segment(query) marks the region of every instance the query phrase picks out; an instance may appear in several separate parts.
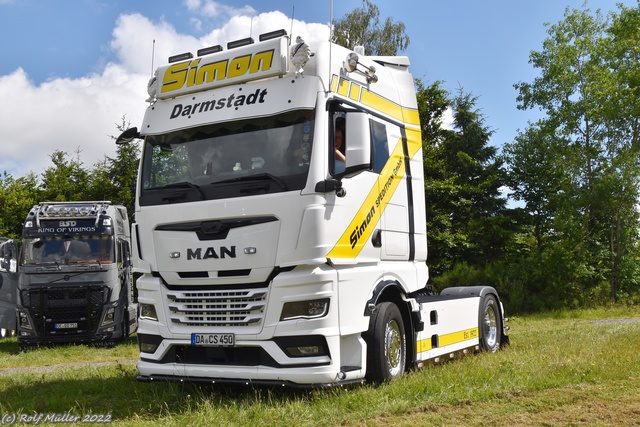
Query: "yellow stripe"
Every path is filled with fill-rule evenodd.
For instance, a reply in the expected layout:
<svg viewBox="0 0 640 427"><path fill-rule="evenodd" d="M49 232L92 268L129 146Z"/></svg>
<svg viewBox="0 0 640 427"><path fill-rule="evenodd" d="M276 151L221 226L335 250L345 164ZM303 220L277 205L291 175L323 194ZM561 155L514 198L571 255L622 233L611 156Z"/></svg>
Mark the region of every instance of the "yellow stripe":
<svg viewBox="0 0 640 427"><path fill-rule="evenodd" d="M464 341L473 339L478 337L478 327L470 329L453 333L439 336L439 346L441 347L459 343Z"/></svg>
<svg viewBox="0 0 640 427"><path fill-rule="evenodd" d="M339 81L337 93L345 97L347 97L349 91L349 87L350 85L348 81L342 79Z"/></svg>
<svg viewBox="0 0 640 427"><path fill-rule="evenodd" d="M398 140L394 149L382 170L376 182L372 187L360 208L336 244L327 255L328 258L356 258L370 237L405 173L405 165L402 139ZM331 84L332 91L357 101L358 95L364 105L401 120L411 120L410 124L419 124L419 118L416 110L401 108L399 105L371 92L357 84L349 82L334 75ZM405 128L407 139L408 153L410 160L422 147L421 133L420 129Z"/></svg>
<svg viewBox="0 0 640 427"><path fill-rule="evenodd" d="M432 343L430 339L426 339L418 341L416 346L417 348L416 350L418 354L432 349Z"/></svg>
<svg viewBox="0 0 640 427"><path fill-rule="evenodd" d="M439 347L443 347L447 346L478 338L478 328L473 328L465 330L438 336L438 343ZM417 353L419 353L431 350L433 348L431 338L418 341L416 345L416 349Z"/></svg>
<svg viewBox="0 0 640 427"><path fill-rule="evenodd" d="M412 109L402 108L403 115L404 119L403 121L406 123L418 126L420 122L420 120L418 110L414 109Z"/></svg>
<svg viewBox="0 0 640 427"><path fill-rule="evenodd" d="M368 240L386 207L398 186L405 173L405 164L401 138L396 144L393 152L383 168L375 183L358 211L347 228L334 247L328 254L327 258L355 258L360 252Z"/></svg>
<svg viewBox="0 0 640 427"><path fill-rule="evenodd" d="M403 120L402 108L397 104L386 99L381 96L370 91L365 89L362 94L362 102L363 104L392 117L400 121L404 121Z"/></svg>
<svg viewBox="0 0 640 427"><path fill-rule="evenodd" d="M340 80L338 78L335 74L332 79L331 86L331 92L337 92L338 81Z"/></svg>
<svg viewBox="0 0 640 427"><path fill-rule="evenodd" d="M359 101L360 100L360 96L361 90L360 86L355 84L352 84L351 90L350 93L350 98L355 101Z"/></svg>
<svg viewBox="0 0 640 427"><path fill-rule="evenodd" d="M333 75L331 83L331 91L338 94L349 98L356 101L360 101L363 105L382 113L390 116L398 120L411 125L419 126L419 114L417 109L406 108L379 95L369 90L354 82L350 82L345 79L340 79L337 75Z"/></svg>

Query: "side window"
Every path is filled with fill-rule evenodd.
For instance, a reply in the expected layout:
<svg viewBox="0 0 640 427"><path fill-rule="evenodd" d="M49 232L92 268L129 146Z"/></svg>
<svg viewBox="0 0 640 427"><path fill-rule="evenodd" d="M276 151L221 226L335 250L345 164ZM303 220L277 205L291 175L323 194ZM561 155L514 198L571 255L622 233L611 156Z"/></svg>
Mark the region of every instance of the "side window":
<svg viewBox="0 0 640 427"><path fill-rule="evenodd" d="M346 140L345 117L344 113L336 112L333 116L333 125L332 130L333 148L331 153L332 163L332 171L335 175L343 173L345 171L346 163Z"/></svg>
<svg viewBox="0 0 640 427"><path fill-rule="evenodd" d="M389 150L386 126L382 123L372 120L370 122L371 135L373 168L374 172L379 173L381 172L389 157Z"/></svg>

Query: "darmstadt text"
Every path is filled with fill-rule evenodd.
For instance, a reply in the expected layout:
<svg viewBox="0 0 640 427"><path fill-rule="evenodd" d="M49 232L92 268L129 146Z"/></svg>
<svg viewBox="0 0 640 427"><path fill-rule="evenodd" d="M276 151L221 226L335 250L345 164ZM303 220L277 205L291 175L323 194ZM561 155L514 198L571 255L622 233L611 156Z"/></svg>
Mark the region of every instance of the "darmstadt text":
<svg viewBox="0 0 640 427"><path fill-rule="evenodd" d="M227 97L223 97L207 101L197 102L190 104L177 103L173 108L169 118L174 119L181 116L189 116L214 110L219 110L227 108L235 108L237 109L246 105L259 104L264 103L267 92L267 88L263 89L257 89L253 92L247 95L239 93L233 93Z"/></svg>

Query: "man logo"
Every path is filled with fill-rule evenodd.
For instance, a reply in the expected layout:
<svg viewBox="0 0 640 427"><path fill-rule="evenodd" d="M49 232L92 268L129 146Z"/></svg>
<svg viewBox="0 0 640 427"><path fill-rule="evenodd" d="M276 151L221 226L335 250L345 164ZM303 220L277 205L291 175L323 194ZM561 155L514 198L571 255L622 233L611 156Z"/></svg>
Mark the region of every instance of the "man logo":
<svg viewBox="0 0 640 427"><path fill-rule="evenodd" d="M194 260L192 259L202 260L211 258L216 259L232 258L236 258L236 246L226 247L227 246L222 246L217 249L213 247L190 249L192 248L187 248L187 260Z"/></svg>

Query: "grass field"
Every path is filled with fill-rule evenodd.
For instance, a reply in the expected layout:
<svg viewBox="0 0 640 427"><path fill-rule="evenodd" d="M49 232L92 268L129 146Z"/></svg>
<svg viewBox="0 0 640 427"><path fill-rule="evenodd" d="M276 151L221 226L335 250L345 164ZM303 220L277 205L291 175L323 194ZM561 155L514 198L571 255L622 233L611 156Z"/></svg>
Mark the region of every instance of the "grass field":
<svg viewBox="0 0 640 427"><path fill-rule="evenodd" d="M20 354L15 338L0 340L0 417L5 422L36 414L69 414L74 416L109 415L113 425L162 425L167 426L198 425L233 426L424 426L428 425L475 426L488 425L533 426L548 425L621 426L640 425L640 307L617 307L605 309L572 311L511 318L511 345L497 354L478 353L439 365L428 365L391 384L306 391L283 389L225 387L175 383L144 383L136 381L135 361L139 355L134 339L112 349L92 348L82 345L40 349Z"/></svg>

